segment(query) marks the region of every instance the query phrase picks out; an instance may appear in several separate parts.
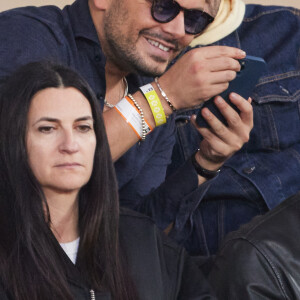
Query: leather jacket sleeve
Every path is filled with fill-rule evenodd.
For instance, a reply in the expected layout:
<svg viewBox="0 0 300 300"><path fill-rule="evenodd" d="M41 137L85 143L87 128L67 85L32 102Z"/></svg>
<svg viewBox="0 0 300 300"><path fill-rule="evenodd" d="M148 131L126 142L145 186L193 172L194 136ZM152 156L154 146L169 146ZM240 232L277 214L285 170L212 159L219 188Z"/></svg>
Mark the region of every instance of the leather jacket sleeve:
<svg viewBox="0 0 300 300"><path fill-rule="evenodd" d="M6 292L5 291L4 287L3 286L2 282L0 282L0 299L3 300L9 300L9 299Z"/></svg>
<svg viewBox="0 0 300 300"><path fill-rule="evenodd" d="M275 300L290 299L285 292L281 281L271 261L262 249L245 239L235 239L227 242L218 254L215 261L209 276L210 283L217 295L218 299L227 300L271 300L269 299Z"/></svg>
<svg viewBox="0 0 300 300"><path fill-rule="evenodd" d="M188 256L185 252L185 256L183 268L180 280L180 290L178 295L177 300L188 300L186 299L193 300L215 300L220 299L215 297L214 293L209 284L207 284L207 280L204 276L195 262L192 257Z"/></svg>

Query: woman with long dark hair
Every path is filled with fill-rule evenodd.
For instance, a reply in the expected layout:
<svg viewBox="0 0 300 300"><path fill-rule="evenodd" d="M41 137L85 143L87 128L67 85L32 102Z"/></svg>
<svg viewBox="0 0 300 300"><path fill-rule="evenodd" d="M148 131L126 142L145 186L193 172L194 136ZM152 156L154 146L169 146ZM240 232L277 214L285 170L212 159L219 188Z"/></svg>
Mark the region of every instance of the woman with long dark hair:
<svg viewBox="0 0 300 300"><path fill-rule="evenodd" d="M117 185L100 109L92 91L84 80L75 72L65 67L47 62L37 62L26 65L15 72L1 87L0 102L0 299L114 299L118 300L141 299L210 299L210 293L200 273L189 260L183 250L164 238L149 218L130 211L119 212Z"/></svg>

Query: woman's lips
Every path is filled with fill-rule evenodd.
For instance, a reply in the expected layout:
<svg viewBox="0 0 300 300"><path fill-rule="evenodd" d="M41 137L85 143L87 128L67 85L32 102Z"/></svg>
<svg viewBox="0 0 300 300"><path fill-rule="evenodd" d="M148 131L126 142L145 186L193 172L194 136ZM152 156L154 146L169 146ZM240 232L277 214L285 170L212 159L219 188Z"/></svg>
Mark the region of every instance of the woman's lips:
<svg viewBox="0 0 300 300"><path fill-rule="evenodd" d="M70 168L81 167L82 165L78 163L74 162L76 163L62 163L55 165L55 167L60 168Z"/></svg>

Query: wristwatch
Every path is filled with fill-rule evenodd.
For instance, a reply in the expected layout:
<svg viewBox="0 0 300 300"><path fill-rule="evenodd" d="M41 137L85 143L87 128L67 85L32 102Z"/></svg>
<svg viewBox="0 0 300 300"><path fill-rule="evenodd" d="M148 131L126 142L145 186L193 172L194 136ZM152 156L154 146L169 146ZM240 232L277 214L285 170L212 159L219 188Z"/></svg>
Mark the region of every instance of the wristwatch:
<svg viewBox="0 0 300 300"><path fill-rule="evenodd" d="M220 170L220 169L214 171L208 170L202 167L197 161L195 157L197 152L200 150L198 149L191 157L191 161L198 175L199 175L207 179L212 179L216 177L219 174Z"/></svg>

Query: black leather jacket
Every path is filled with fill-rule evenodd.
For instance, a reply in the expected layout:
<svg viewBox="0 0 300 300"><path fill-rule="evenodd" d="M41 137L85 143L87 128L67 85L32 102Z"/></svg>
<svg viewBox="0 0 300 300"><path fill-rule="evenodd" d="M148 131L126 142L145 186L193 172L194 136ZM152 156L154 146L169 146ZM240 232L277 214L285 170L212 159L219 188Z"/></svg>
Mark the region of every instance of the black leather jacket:
<svg viewBox="0 0 300 300"><path fill-rule="evenodd" d="M209 279L216 291L219 299L230 300L280 300L287 299L291 300L300 299L300 192L294 196L286 200L272 211L261 217L257 217L247 225L243 226L240 230L228 235L216 257Z"/></svg>
<svg viewBox="0 0 300 300"><path fill-rule="evenodd" d="M120 246L124 251L127 258L129 270L137 290L139 296L139 300L171 300L175 299L188 300L207 300L216 299L211 292L207 281L194 263L192 258L188 256L183 248L178 246L159 231L152 220L148 217L132 211L122 209L120 216ZM109 292L97 292L92 290L85 282L84 275L80 273L77 267L69 259L61 247L57 244L58 248L65 262L67 277L71 292L74 296L74 300L111 300L111 296ZM4 292L3 288L0 288L0 300L13 300Z"/></svg>

